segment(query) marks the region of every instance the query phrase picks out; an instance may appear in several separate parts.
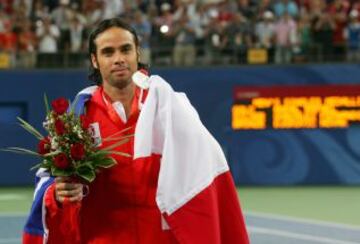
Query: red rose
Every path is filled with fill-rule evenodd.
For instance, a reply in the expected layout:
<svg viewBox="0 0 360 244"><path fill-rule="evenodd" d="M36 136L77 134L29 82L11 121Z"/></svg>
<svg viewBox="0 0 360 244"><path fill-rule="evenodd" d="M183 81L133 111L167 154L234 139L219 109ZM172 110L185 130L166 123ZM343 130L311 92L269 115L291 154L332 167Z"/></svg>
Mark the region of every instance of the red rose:
<svg viewBox="0 0 360 244"><path fill-rule="evenodd" d="M50 141L48 137L46 137L42 139L38 144L38 153L42 155L46 154L50 152Z"/></svg>
<svg viewBox="0 0 360 244"><path fill-rule="evenodd" d="M80 119L81 123L83 129L88 129L90 124L90 120L84 115L80 115Z"/></svg>
<svg viewBox="0 0 360 244"><path fill-rule="evenodd" d="M62 120L58 119L55 122L55 130L58 135L63 135L65 132L65 125Z"/></svg>
<svg viewBox="0 0 360 244"><path fill-rule="evenodd" d="M69 167L69 162L65 154L63 153L61 153L56 156L55 155L54 162L55 166L60 169L65 169Z"/></svg>
<svg viewBox="0 0 360 244"><path fill-rule="evenodd" d="M80 143L75 143L77 144L73 144L70 149L70 153L71 157L75 160L80 160L84 158L85 154L85 150L84 145Z"/></svg>
<svg viewBox="0 0 360 244"><path fill-rule="evenodd" d="M63 98L59 98L55 100L51 102L51 104L56 114L60 115L64 114L67 110L69 106L69 103L67 99Z"/></svg>

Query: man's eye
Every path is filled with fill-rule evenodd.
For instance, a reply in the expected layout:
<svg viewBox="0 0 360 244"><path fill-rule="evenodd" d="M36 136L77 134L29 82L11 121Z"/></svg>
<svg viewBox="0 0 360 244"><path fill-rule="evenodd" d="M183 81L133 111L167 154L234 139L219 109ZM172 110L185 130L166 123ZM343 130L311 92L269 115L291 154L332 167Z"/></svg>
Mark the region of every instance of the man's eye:
<svg viewBox="0 0 360 244"><path fill-rule="evenodd" d="M110 56L114 53L110 51L105 52L103 53L105 57L106 56L109 57Z"/></svg>
<svg viewBox="0 0 360 244"><path fill-rule="evenodd" d="M133 49L130 47L124 47L122 50L123 53L128 53Z"/></svg>
<svg viewBox="0 0 360 244"><path fill-rule="evenodd" d="M114 50L110 49L106 49L108 48L102 50L102 55L107 56L107 57L112 55L114 52Z"/></svg>

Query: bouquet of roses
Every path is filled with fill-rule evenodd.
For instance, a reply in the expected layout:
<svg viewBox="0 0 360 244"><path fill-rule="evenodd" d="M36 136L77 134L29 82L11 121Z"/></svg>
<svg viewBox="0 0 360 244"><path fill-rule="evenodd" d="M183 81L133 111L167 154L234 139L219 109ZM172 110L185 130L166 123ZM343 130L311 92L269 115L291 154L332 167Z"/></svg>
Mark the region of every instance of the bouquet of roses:
<svg viewBox="0 0 360 244"><path fill-rule="evenodd" d="M131 128L128 128L104 139L104 141L118 141L107 148L99 149L92 136L90 128L90 123L84 115L77 116L74 112L74 108L70 106L68 100L61 98L56 99L51 103L52 109L50 109L48 101L45 95L45 103L47 111L46 119L43 125L48 134L47 136L43 136L41 133L28 123L20 118L18 118L22 127L39 139L38 148L37 152L26 149L17 147L11 147L4 150L18 153L29 154L40 158L41 162L35 165L32 169L41 168L45 168L54 176L62 176L77 177L91 183L95 178L97 173L100 168L109 168L116 164L116 160L109 155L114 154L130 157L130 155L119 151L112 151L116 147L127 142L132 135L117 137L117 135L122 133Z"/></svg>

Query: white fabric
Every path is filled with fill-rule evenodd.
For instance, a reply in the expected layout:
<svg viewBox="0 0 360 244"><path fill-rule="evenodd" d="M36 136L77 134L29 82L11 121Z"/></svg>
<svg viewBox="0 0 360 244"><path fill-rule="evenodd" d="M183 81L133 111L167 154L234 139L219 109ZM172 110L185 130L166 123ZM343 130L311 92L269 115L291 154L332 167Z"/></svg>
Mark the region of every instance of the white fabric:
<svg viewBox="0 0 360 244"><path fill-rule="evenodd" d="M45 183L49 180L50 176L49 172L44 168L39 168L36 173L36 176L40 178L39 182L37 183L33 196L33 198L34 200L39 190L43 185Z"/></svg>
<svg viewBox="0 0 360 244"><path fill-rule="evenodd" d="M225 157L219 145L201 122L197 113L190 103L185 94L176 92L171 87L168 83L158 76L151 76L149 80L150 86L147 98L143 106L136 126L135 133L134 158L146 157L155 154L162 154L156 201L162 213L171 214L185 204L200 192L210 185L216 176L229 170Z"/></svg>
<svg viewBox="0 0 360 244"><path fill-rule="evenodd" d="M117 101L112 104L112 105L114 109L117 113L118 115L125 124L127 121L127 119L125 109L122 103L118 101Z"/></svg>

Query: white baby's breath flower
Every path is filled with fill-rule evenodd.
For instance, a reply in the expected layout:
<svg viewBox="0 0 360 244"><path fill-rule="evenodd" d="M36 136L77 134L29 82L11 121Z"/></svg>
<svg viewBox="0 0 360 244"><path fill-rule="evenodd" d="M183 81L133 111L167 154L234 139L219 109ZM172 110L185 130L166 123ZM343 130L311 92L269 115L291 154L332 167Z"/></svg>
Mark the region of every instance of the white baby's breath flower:
<svg viewBox="0 0 360 244"><path fill-rule="evenodd" d="M55 135L53 138L52 136L51 143L51 149L53 150L57 150L59 146L58 141L57 143L57 138Z"/></svg>

